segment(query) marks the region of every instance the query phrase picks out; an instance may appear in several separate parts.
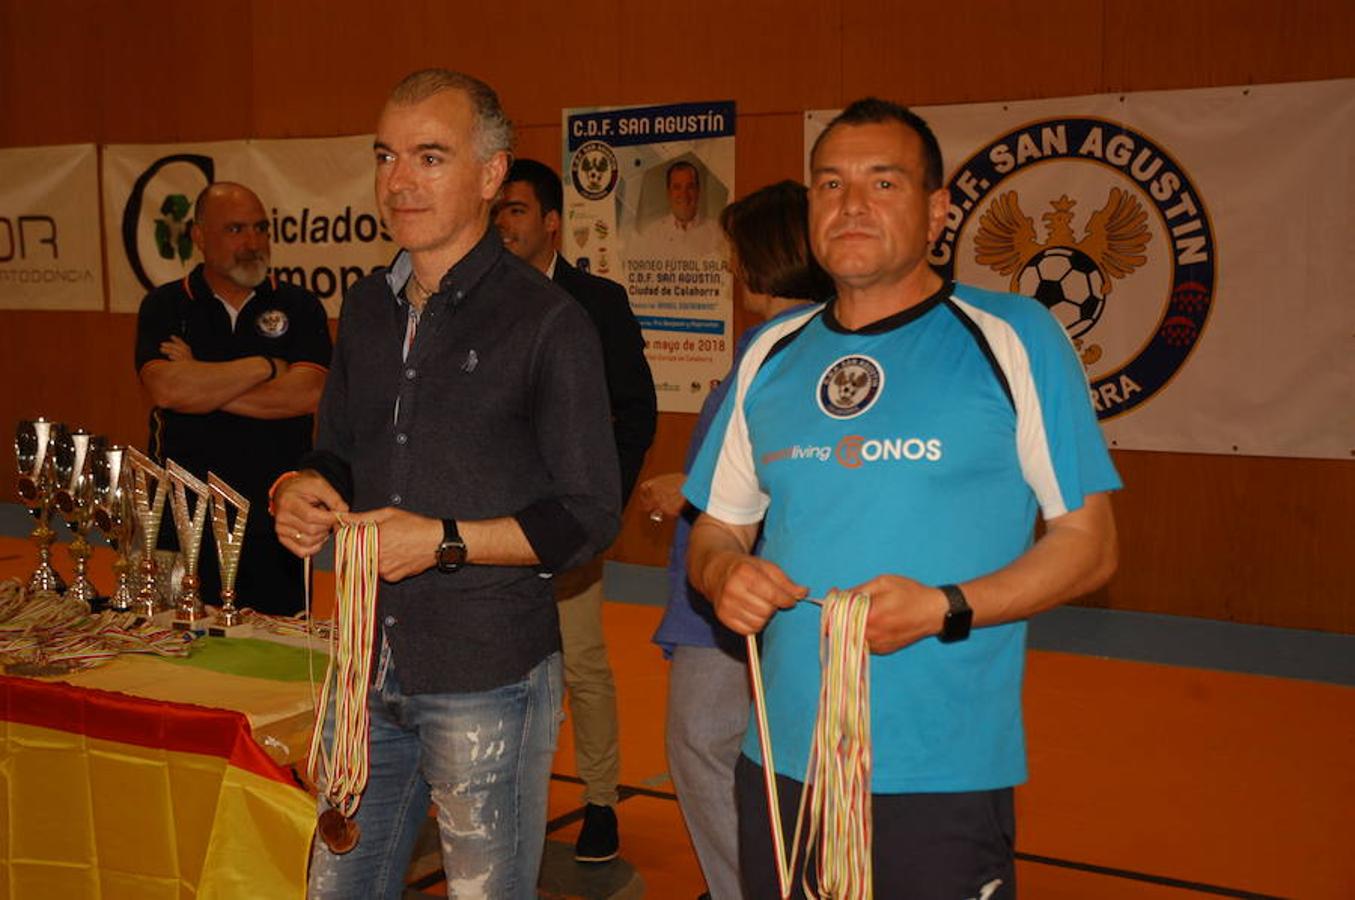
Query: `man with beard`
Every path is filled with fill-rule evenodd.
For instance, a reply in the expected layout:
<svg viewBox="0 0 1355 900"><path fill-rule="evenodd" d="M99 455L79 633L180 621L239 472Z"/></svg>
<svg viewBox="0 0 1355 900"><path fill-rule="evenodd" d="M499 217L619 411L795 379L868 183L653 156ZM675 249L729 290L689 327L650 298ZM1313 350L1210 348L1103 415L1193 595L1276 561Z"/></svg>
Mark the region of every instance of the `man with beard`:
<svg viewBox="0 0 1355 900"><path fill-rule="evenodd" d="M301 563L279 544L266 514L269 484L310 449L314 415L330 360L331 344L325 311L315 296L300 287L278 282L269 274L268 218L258 196L242 185L222 181L205 187L196 200L191 235L204 260L184 278L158 287L143 300L138 319L136 362L140 379L154 405L150 420L149 454L158 460L172 459L203 480L211 470L250 500L250 511L236 586L239 604L270 613L294 613L302 606ZM200 570L203 600L216 603L220 586L210 528L205 535ZM173 546L173 527L167 514L161 545Z"/></svg>

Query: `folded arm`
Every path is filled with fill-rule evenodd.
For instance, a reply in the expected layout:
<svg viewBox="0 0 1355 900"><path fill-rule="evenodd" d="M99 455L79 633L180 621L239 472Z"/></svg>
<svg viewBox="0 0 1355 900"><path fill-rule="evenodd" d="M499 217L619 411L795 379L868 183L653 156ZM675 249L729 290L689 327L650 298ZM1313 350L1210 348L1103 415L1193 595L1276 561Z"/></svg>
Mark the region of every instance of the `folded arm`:
<svg viewBox="0 0 1355 900"><path fill-rule="evenodd" d="M202 362L191 358L183 359L151 360L142 367L139 376L156 406L184 413L201 414L217 410L254 388L265 383L273 376L274 367L264 356L252 356L226 362ZM286 370L286 362L274 361L277 367Z"/></svg>
<svg viewBox="0 0 1355 900"><path fill-rule="evenodd" d="M315 412L324 386L326 374L322 367L306 363L297 363L286 367L285 373L252 388L221 406L223 411L246 417L261 419L278 419L309 415ZM285 364L279 364L280 371Z"/></svg>

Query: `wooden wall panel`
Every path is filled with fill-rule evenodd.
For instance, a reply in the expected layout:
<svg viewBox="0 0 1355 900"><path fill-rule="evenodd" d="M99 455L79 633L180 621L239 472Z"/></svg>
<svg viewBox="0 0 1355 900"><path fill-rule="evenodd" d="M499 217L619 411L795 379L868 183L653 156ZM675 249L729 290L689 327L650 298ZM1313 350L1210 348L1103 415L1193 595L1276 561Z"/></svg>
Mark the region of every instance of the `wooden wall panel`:
<svg viewBox="0 0 1355 900"><path fill-rule="evenodd" d="M618 64L625 10L636 8L619 0L599 0L593 3L544 4L538 0L506 0L477 8L475 28L467 28L463 14L449 16L445 29L449 41L437 64L462 68L492 83L513 119L526 124L558 124L561 108L619 102L613 99L625 89Z"/></svg>
<svg viewBox="0 0 1355 900"><path fill-rule="evenodd" d="M1081 0L1054 0L1036 5L1020 0L989 0L935 4L901 4L885 0L843 0L843 93L837 100L842 104L870 93L914 105L1021 99L1091 93L1099 90L1101 67L1102 5Z"/></svg>
<svg viewBox="0 0 1355 900"><path fill-rule="evenodd" d="M386 73L379 57L394 57L400 33L392 27L382 27L391 17L378 17L376 6L337 9L334 3L312 2L265 3L254 3L253 26L255 77L252 97L254 130L258 136L283 138L331 136L372 132L382 99L398 74Z"/></svg>
<svg viewBox="0 0 1355 900"><path fill-rule="evenodd" d="M15 501L12 436L16 421L41 415L145 448L149 407L142 398L134 370L133 354L135 315L118 314L0 311L0 327L4 390L0 390L0 494L0 501Z"/></svg>
<svg viewBox="0 0 1355 900"><path fill-rule="evenodd" d="M562 166L561 151L561 127L558 122L547 125L515 125L515 152L517 157L538 160L548 165L559 174Z"/></svg>
<svg viewBox="0 0 1355 900"><path fill-rule="evenodd" d="M740 114L796 111L832 104L838 96L840 42L838 24L838 0L823 2L760 0L732 3L721 0L659 0L624 7L619 55L622 78L616 103L660 103L677 101L735 99Z"/></svg>
<svg viewBox="0 0 1355 900"><path fill-rule="evenodd" d="M1348 0L1259 0L1243 3L1226 0L1142 0L1134 3L1107 3L1106 10L1105 66L1107 91L1162 89L1324 79L1355 76L1355 5Z"/></svg>
<svg viewBox="0 0 1355 900"><path fill-rule="evenodd" d="M1350 554L1355 544L1355 463L1339 460L1310 460L1118 451L1114 455L1126 488L1114 498L1122 553L1121 570L1098 605L1226 619L1239 622L1355 632L1355 571Z"/></svg>
<svg viewBox="0 0 1355 900"><path fill-rule="evenodd" d="M1355 76L1355 10L1349 0L1142 0L1133 4L1056 0L1035 6L1011 0L967 0L932 6L877 0L754 0L741 4L702 0L583 4L512 0L468 10L444 0L406 0L380 7L357 0L297 0L208 6L144 0L105 5L85 0L0 0L0 147L75 142L157 142L369 133L389 88L409 70L433 64L462 68L493 83L519 129L519 152L558 167L562 107L732 98L739 104L737 193L802 173L801 110L837 106L867 92L922 104ZM1349 462L1117 452L1127 489L1116 498L1124 564L1113 583L1085 603L1355 633L1355 515L1355 466ZM141 445L147 408L132 370L133 315L0 311L0 426L6 439L15 419L43 412ZM631 508L612 558L662 565L673 524L656 525ZM664 413L644 475L679 469L696 416ZM14 499L12 478L2 478L0 499ZM735 334L752 323L737 309Z"/></svg>
<svg viewBox="0 0 1355 900"><path fill-rule="evenodd" d="M233 4L169 4L152 0L135 0L126 4L87 4L74 28L96 28L103 57L102 68L87 87L100 98L98 141L102 143L130 143L214 140L254 136L252 118L254 70L250 6Z"/></svg>
<svg viewBox="0 0 1355 900"><path fill-rule="evenodd" d="M0 0L0 123L0 145L36 145L82 143L94 140L93 123L97 122L99 95L96 88L102 74L102 55L95 28L78 25L84 5L74 0L44 3L28 3L23 0Z"/></svg>

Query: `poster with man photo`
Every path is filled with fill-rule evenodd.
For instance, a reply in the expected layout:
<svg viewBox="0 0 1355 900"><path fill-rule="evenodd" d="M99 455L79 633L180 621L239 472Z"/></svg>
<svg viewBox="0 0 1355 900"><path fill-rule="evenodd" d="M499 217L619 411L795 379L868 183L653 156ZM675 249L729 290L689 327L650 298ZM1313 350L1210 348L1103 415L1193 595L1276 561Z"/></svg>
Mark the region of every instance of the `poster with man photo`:
<svg viewBox="0 0 1355 900"><path fill-rule="evenodd" d="M725 375L732 361L732 280L728 250L719 225L720 212L734 196L735 104L729 101L652 106L568 109L563 112L565 204L560 253L579 267L624 285L643 332L661 411L697 412L712 387Z"/></svg>

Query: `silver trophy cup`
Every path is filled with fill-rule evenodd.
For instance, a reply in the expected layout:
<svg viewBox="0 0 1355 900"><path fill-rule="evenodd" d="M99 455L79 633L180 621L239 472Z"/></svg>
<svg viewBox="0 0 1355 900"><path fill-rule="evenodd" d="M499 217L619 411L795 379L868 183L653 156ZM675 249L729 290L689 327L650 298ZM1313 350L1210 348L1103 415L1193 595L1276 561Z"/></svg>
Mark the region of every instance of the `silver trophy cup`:
<svg viewBox="0 0 1355 900"><path fill-rule="evenodd" d="M54 505L61 512L74 536L69 551L74 564L74 573L71 584L65 594L66 598L90 605L97 598L97 590L88 577L88 561L93 553L86 536L92 523L94 504L94 487L91 466L92 455L106 445L106 439L91 435L82 428L72 432L63 432L58 435L52 454L57 487L53 499Z"/></svg>
<svg viewBox="0 0 1355 900"><path fill-rule="evenodd" d="M129 469L125 464L127 448L121 445L111 445L94 449L91 463L95 498L94 523L113 545L116 555L113 569L116 579L116 585L108 604L109 608L122 613L133 609L134 596L131 586L131 564L127 555L135 526L130 497L131 493Z"/></svg>
<svg viewBox="0 0 1355 900"><path fill-rule="evenodd" d="M18 471L17 493L38 522L31 536L38 549L38 563L28 582L29 592L61 592L65 590L64 581L51 565L51 546L55 538L55 533L50 526L55 480L52 469L51 448L54 437L65 430L63 425L41 418L34 420L21 420L16 427L15 438L16 460Z"/></svg>

